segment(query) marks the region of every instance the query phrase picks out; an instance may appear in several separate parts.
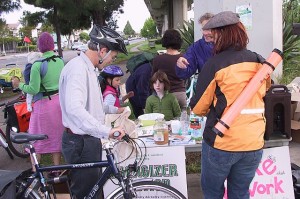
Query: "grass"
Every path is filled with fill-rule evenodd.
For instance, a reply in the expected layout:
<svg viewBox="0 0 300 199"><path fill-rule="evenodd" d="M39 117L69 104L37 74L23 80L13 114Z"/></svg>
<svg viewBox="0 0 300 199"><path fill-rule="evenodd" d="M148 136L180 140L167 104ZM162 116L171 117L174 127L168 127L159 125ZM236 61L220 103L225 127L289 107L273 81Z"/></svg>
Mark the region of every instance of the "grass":
<svg viewBox="0 0 300 199"><path fill-rule="evenodd" d="M154 48L150 48L148 42L149 41L142 41L140 42L126 46L128 53L127 57L125 54L121 53L118 54L118 58L115 63L117 64L128 60L133 56L141 52L150 52L154 54L157 54L157 50L164 50L165 48L160 44L156 44ZM131 52L131 49L137 46L138 46L139 46L138 48L140 52Z"/></svg>
<svg viewBox="0 0 300 199"><path fill-rule="evenodd" d="M187 174L194 173L200 173L201 171L201 152L188 152L190 153L186 153L186 172Z"/></svg>

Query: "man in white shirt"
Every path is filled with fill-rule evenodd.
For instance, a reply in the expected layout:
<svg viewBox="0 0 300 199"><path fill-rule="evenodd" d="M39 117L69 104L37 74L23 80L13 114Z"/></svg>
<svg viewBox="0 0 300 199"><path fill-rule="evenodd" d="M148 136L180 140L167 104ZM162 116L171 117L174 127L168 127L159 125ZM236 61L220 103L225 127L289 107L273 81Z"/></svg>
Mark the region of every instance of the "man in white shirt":
<svg viewBox="0 0 300 199"><path fill-rule="evenodd" d="M125 133L121 127L112 128L105 126L105 113L104 109L110 107L104 107L100 85L98 81L99 70L102 70L104 66L112 63L119 52L127 54L125 45L121 36L113 30L95 25L90 33L91 41L88 45L88 49L85 53L81 52L79 56L74 58L67 63L61 73L59 85L59 95L62 112L62 116L63 124L66 128L62 139L62 152L67 163L81 163L99 161L102 159L102 148L101 139L113 138L113 133L117 131L122 134L116 139L121 139ZM71 191L74 199L81 199L88 194L98 179L101 173L100 168L94 168L90 169L86 169L72 170L70 174L71 178Z"/></svg>

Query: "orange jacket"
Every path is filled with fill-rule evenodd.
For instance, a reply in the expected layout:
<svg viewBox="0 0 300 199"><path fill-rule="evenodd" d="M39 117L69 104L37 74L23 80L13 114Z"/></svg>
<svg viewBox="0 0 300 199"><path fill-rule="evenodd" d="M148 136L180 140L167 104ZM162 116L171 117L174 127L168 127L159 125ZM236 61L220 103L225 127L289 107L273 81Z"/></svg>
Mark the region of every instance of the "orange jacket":
<svg viewBox="0 0 300 199"><path fill-rule="evenodd" d="M212 129L217 122L240 94L245 87L260 68L262 65L263 58L255 53L245 49L240 51L229 49L216 55L207 62L199 75L195 95L192 99L191 104L194 113L202 116L207 114L207 121L203 136L204 140L210 145L215 148L226 151L251 151L261 149L265 143L263 137L265 130L264 105L263 98L270 84L265 81L255 95L242 111L223 138L216 136Z"/></svg>

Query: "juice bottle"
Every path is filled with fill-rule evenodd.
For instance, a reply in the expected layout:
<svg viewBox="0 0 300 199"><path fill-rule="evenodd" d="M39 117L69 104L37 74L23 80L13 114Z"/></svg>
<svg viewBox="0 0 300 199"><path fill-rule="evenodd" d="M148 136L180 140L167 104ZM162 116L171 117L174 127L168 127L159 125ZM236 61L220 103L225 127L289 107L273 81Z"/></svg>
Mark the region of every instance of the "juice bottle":
<svg viewBox="0 0 300 199"><path fill-rule="evenodd" d="M153 127L154 135L153 133L154 137L155 144L162 145L167 144L169 141L169 132L168 127L164 120L162 119L157 119L155 125Z"/></svg>

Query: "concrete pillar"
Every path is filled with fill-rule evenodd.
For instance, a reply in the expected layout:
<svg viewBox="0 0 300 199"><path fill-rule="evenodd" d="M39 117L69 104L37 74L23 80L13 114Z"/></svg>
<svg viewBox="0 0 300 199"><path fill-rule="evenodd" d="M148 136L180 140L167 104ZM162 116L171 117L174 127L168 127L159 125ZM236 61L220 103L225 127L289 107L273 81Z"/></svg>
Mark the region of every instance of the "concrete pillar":
<svg viewBox="0 0 300 199"><path fill-rule="evenodd" d="M266 59L273 49L276 48L283 50L282 37L282 0L212 0L208 1L200 0L196 0L194 3L195 28L194 32L195 36L195 41L202 37L202 30L198 22L199 17L205 13L208 12L215 14L220 12L229 10L230 11L236 12L236 7L243 5L251 5L252 11L252 27L247 31L249 39L248 49L262 55ZM282 76L282 64L280 64L273 73L272 77L275 81Z"/></svg>
<svg viewBox="0 0 300 199"><path fill-rule="evenodd" d="M187 0L173 0L173 27L174 29L183 28L183 21L187 21L187 16L188 4Z"/></svg>

